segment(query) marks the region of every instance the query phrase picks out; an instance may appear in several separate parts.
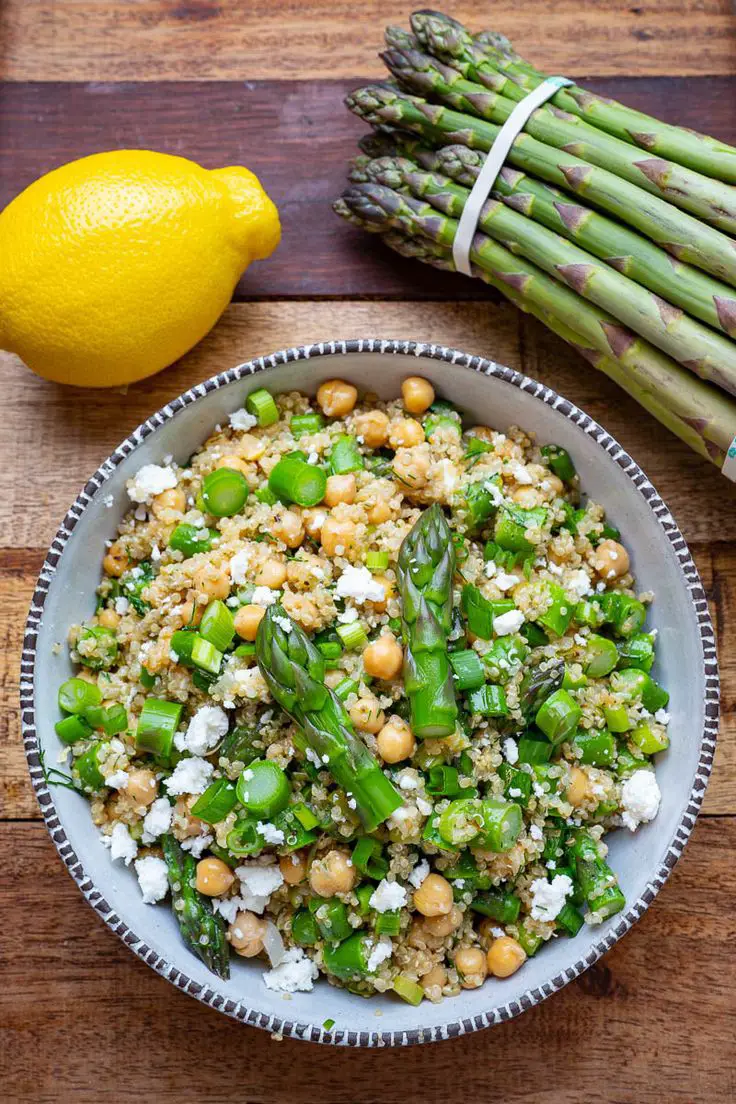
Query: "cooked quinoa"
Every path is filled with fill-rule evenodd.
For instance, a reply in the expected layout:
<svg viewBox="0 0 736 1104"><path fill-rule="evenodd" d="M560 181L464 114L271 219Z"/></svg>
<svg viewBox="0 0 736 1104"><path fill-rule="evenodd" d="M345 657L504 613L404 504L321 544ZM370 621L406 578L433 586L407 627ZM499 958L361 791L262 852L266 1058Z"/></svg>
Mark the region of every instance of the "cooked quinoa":
<svg viewBox="0 0 736 1104"><path fill-rule="evenodd" d="M69 630L70 653L80 671L60 688L59 737L71 755L71 780L86 796L112 861L134 867L145 903L170 900L186 944L214 971L227 977L231 953L259 960L269 989L310 991L318 974L364 995L392 990L408 1002L434 1001L512 974L550 938L573 938L584 923L599 924L626 904L606 857L605 832L621 826L633 831L657 814L660 798L651 759L667 746L667 693L650 677L656 633L644 627L651 593L638 593L624 544L599 505L584 499L571 456L555 445L541 446L524 429L475 426L420 377L411 377L387 403L340 380L323 382L316 395L256 393L185 463L146 464L126 486L132 506L106 550L95 616Z"/></svg>

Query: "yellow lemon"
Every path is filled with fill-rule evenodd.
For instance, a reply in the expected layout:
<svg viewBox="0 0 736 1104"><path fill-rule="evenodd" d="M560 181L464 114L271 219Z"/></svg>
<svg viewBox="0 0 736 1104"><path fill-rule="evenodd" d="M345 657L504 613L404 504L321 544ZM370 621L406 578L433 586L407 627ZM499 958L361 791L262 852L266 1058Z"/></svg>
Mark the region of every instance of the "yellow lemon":
<svg viewBox="0 0 736 1104"><path fill-rule="evenodd" d="M100 153L69 163L35 181L0 213L0 347L18 354L33 371L52 381L98 388L125 384L155 373L185 353L211 329L229 301L238 278L251 261L269 256L281 239L278 212L253 173L239 166L210 171L185 158L147 151L123 150Z"/></svg>

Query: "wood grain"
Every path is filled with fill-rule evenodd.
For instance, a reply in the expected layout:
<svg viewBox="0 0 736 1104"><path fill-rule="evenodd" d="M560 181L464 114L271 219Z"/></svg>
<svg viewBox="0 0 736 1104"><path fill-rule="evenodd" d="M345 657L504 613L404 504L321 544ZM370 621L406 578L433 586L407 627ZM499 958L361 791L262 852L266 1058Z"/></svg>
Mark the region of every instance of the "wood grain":
<svg viewBox="0 0 736 1104"><path fill-rule="evenodd" d="M375 56L386 23L407 25L409 13L418 5L397 0L363 0L360 6L341 0L297 4L276 0L164 0L63 0L6 0L0 7L0 39L5 41L2 73L7 80L218 80L374 75L381 70ZM732 72L732 36L735 22L730 0L651 0L644 6L614 0L580 3L575 0L499 0L490 10L468 0L455 0L444 8L479 31L491 19L494 27L510 36L521 53L553 72L622 74L692 74Z"/></svg>
<svg viewBox="0 0 736 1104"><path fill-rule="evenodd" d="M122 438L153 411L196 382L241 361L289 345L335 337L377 336L443 342L521 368L559 390L600 420L648 472L668 502L693 548L717 623L724 688L724 724L716 771L705 804L710 813L736 813L736 627L727 614L736 604L736 489L706 462L696 458L630 400L541 327L506 305L463 303L280 302L232 305L209 337L177 365L129 389L123 400L117 391L80 392L50 384L27 372L14 358L0 355L0 389L7 398L0 434L0 526L0 602L4 639L0 652L0 817L36 817L37 807L28 782L18 731L17 666L23 621L42 556L69 504L91 473Z"/></svg>
<svg viewBox="0 0 736 1104"><path fill-rule="evenodd" d="M337 1104L393 1104L400 1100L501 1102L512 1104L727 1104L736 1092L732 1054L736 968L733 954L736 820L702 821L666 888L631 933L577 982L512 1022L438 1046L381 1051L347 1051L286 1041L274 1044L266 1033L239 1025L196 1003L149 970L93 915L62 866L42 825L0 824L6 875L0 882L0 913L12 919L0 927L0 961L4 962L0 1007L5 1043L0 1052L0 1080L12 1104L98 1104L102 1091L109 1100L187 1101L220 1104L235 1099L262 1104L312 1104L316 1097Z"/></svg>
<svg viewBox="0 0 736 1104"><path fill-rule="evenodd" d="M284 240L274 256L249 268L236 289L235 299L349 297L455 299L488 299L488 289L476 281L443 273L392 254L380 242L336 218L330 205L345 187L346 162L357 152L356 141L368 128L343 108L344 94L358 83L355 79L342 81L134 84L25 84L5 86L0 102L0 133L5 156L0 161L0 209L35 178L69 160L109 148L148 148L190 157L208 167L244 163L257 173L281 210ZM699 129L706 126L722 140L736 143L736 77L672 79L591 79L587 85L670 121Z"/></svg>

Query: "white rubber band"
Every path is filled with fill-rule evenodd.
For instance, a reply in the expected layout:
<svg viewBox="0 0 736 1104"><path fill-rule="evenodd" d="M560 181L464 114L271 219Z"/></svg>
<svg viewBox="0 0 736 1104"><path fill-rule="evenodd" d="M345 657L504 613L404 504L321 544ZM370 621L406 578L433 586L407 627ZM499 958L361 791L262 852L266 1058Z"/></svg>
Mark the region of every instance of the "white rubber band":
<svg viewBox="0 0 736 1104"><path fill-rule="evenodd" d="M551 76L518 103L500 130L486 158L461 215L453 244L453 258L456 269L466 275L471 276L469 255L481 212L514 141L522 130L533 111L548 100L562 87L570 86L574 82L560 76Z"/></svg>
<svg viewBox="0 0 736 1104"><path fill-rule="evenodd" d="M736 435L727 451L722 468L722 474L732 481L736 481Z"/></svg>

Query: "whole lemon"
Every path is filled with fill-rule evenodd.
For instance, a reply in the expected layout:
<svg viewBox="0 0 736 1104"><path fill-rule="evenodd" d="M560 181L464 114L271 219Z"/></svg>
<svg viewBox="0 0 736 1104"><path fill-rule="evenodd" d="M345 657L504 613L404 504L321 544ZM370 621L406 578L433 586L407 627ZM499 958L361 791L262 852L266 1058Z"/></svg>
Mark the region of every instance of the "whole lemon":
<svg viewBox="0 0 736 1104"><path fill-rule="evenodd" d="M100 153L68 163L35 181L0 212L0 347L18 354L33 371L52 381L99 388L125 384L155 373L185 353L211 329L229 301L238 278L251 261L269 256L281 239L278 212L253 173L242 166L208 170L185 158L149 151L121 150Z"/></svg>

